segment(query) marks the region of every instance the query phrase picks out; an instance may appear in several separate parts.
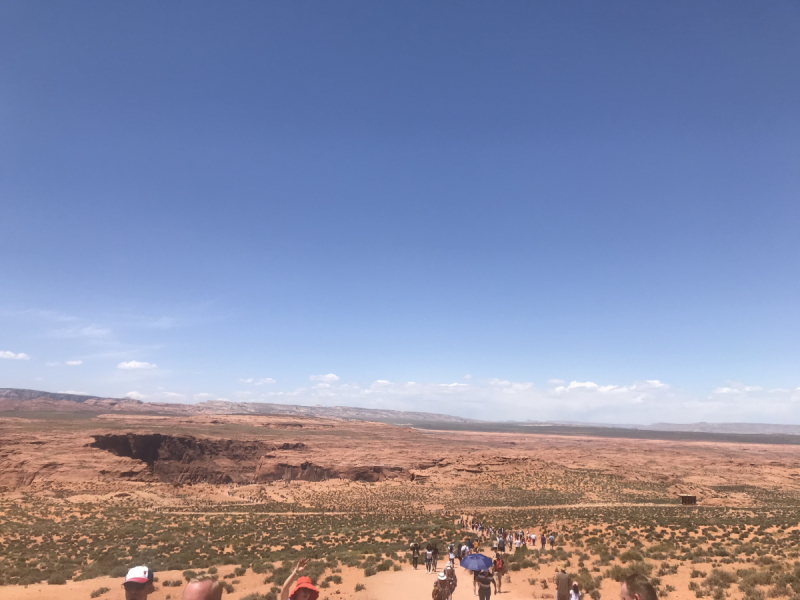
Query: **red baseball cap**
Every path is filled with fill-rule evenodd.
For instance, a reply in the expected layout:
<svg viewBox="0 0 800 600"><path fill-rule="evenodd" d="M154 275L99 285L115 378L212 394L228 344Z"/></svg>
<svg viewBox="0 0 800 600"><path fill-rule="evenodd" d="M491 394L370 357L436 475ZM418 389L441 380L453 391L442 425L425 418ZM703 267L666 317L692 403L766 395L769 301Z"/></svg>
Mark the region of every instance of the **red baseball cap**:
<svg viewBox="0 0 800 600"><path fill-rule="evenodd" d="M311 593L311 600L318 600L319 592L315 586L314 586L309 577L300 577L297 581L291 592L289 596L291 600L297 591L302 588L308 589Z"/></svg>

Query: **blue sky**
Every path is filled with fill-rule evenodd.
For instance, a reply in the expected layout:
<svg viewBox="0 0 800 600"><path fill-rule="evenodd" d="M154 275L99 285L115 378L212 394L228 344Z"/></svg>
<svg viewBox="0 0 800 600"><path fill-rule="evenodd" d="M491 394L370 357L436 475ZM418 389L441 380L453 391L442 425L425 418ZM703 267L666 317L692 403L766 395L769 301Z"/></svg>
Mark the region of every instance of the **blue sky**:
<svg viewBox="0 0 800 600"><path fill-rule="evenodd" d="M439 2L106 3L6 2L0 14L0 385L182 402L219 398L439 411L481 418L622 422L751 421L800 423L800 36L800 4L727 2L650 2Z"/></svg>

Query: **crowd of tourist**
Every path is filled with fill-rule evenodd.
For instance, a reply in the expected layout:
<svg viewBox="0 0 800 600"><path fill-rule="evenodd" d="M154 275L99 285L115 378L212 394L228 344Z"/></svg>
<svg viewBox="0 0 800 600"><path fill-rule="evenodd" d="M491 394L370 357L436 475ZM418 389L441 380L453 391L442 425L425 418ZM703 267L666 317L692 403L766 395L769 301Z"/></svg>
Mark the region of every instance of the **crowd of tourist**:
<svg viewBox="0 0 800 600"><path fill-rule="evenodd" d="M481 600L488 600L493 593L502 593L502 584L506 569L503 557L507 547L516 549L529 545L535 547L537 534L528 531L485 528L479 523L468 523L462 519L463 526L478 536L490 538L495 556L493 560L478 553L481 546L477 539L466 539L460 547L453 543L449 544L446 549L447 560L442 571L437 571L440 553L437 543L428 543L423 550L419 543L413 542L410 546L412 570L418 570L420 556L424 551L425 573L436 575L432 592L432 600L451 600L458 583L455 560L459 560L459 565L472 573L473 583L473 594ZM279 600L317 600L319 592L309 577L303 575L308 563L306 558L301 558L281 588ZM147 596L155 590L153 571L146 566L138 566L129 570L124 583L125 600L147 600ZM223 586L213 575L201 575L188 580L183 592L182 600L222 600ZM657 600L656 591L646 578L633 574L621 583L620 600ZM583 596L577 582L572 581L563 567L555 573L556 600L582 600ZM553 547L556 533L542 533L537 536L543 549L548 542Z"/></svg>

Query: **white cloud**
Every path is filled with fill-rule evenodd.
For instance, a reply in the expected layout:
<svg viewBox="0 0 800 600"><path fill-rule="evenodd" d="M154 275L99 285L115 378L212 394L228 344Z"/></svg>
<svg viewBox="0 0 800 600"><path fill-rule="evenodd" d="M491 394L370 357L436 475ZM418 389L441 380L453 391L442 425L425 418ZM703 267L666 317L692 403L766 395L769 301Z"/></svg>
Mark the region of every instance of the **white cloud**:
<svg viewBox="0 0 800 600"><path fill-rule="evenodd" d="M125 396L125 397L137 400L142 400L148 397L144 394L140 393L136 391L129 391Z"/></svg>
<svg viewBox="0 0 800 600"><path fill-rule="evenodd" d="M332 373L324 375L314 375L309 378L312 381L316 381L320 382L331 383L337 382L341 379L338 376Z"/></svg>
<svg viewBox="0 0 800 600"><path fill-rule="evenodd" d="M117 368L123 370L145 370L158 369L157 365L151 363L143 362L133 360L126 362L122 362L117 365Z"/></svg>
<svg viewBox="0 0 800 600"><path fill-rule="evenodd" d="M83 395L88 395L88 393L84 391L67 390L65 391L59 391L58 393L62 394Z"/></svg>
<svg viewBox="0 0 800 600"><path fill-rule="evenodd" d="M65 364L69 366L77 366L82 365L82 360L67 360Z"/></svg>
<svg viewBox="0 0 800 600"><path fill-rule="evenodd" d="M746 394L752 392L759 392L764 389L760 386L750 386L737 382L730 382L727 386L715 388L713 392L715 394Z"/></svg>
<svg viewBox="0 0 800 600"><path fill-rule="evenodd" d="M0 358L4 359L15 360L30 360L30 356L24 353L16 353L9 351L0 351Z"/></svg>
<svg viewBox="0 0 800 600"><path fill-rule="evenodd" d="M568 390L584 388L586 389L590 389L594 390L599 388L598 384L590 381L588 382L584 382L572 381L567 388Z"/></svg>
<svg viewBox="0 0 800 600"><path fill-rule="evenodd" d="M204 393L198 393L194 394L194 398L199 400L207 398L212 397L212 394L203 392Z"/></svg>
<svg viewBox="0 0 800 600"><path fill-rule="evenodd" d="M555 386L563 385L566 382L562 379L557 379L553 378L555 379L548 379L547 381L548 385Z"/></svg>
<svg viewBox="0 0 800 600"><path fill-rule="evenodd" d="M256 379L251 377L252 378L243 378L238 380L243 383L247 383L255 385L259 385L272 384L276 383L275 379L269 377Z"/></svg>

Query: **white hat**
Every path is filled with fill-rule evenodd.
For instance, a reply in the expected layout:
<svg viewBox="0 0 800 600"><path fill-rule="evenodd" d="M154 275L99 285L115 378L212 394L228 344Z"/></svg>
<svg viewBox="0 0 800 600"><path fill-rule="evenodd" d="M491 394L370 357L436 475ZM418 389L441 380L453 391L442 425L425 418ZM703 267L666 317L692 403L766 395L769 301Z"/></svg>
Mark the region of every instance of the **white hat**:
<svg viewBox="0 0 800 600"><path fill-rule="evenodd" d="M441 580L446 580L447 578L446 574L444 573L439 573L438 575L438 579Z"/></svg>
<svg viewBox="0 0 800 600"><path fill-rule="evenodd" d="M130 569L127 574L125 579L125 583L131 582L140 583L153 583L153 572L146 566L137 566Z"/></svg>

